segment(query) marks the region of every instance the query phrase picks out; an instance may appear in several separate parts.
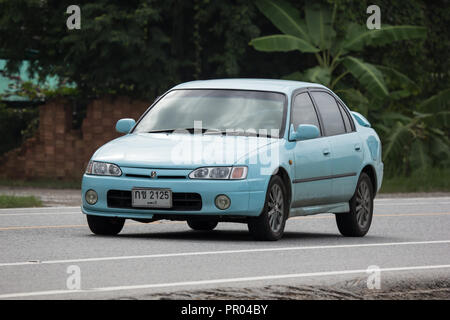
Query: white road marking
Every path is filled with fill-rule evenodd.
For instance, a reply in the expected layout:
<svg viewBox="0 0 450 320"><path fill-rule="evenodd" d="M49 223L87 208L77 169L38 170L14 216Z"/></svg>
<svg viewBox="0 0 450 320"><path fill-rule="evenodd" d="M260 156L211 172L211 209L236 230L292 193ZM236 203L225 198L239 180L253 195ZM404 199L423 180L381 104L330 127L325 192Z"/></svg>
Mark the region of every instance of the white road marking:
<svg viewBox="0 0 450 320"><path fill-rule="evenodd" d="M450 200L449 202L418 202L400 203L393 203L395 204L389 203L375 203L375 206L407 206L426 205L434 205L432 206L439 205L445 205L450 204Z"/></svg>
<svg viewBox="0 0 450 320"><path fill-rule="evenodd" d="M75 207L51 207L29 208L14 208L0 209L0 217L11 216L27 216L50 215L58 215L81 214L81 206Z"/></svg>
<svg viewBox="0 0 450 320"><path fill-rule="evenodd" d="M13 213L1 214L0 212L0 217L11 216L36 216L55 215L70 215L81 214L81 211L77 212L55 212L37 213Z"/></svg>
<svg viewBox="0 0 450 320"><path fill-rule="evenodd" d="M373 201L377 202L396 201L401 201L399 202L408 201L425 201L432 202L436 201L443 200L445 201L450 200L450 197L444 196L442 197L423 197L407 198L403 198L399 197L395 198L377 198Z"/></svg>
<svg viewBox="0 0 450 320"><path fill-rule="evenodd" d="M4 294L0 295L0 299L22 298L26 297L54 295L85 293L95 293L119 291L163 288L183 286L192 286L218 284L272 280L314 277L333 276L355 274L366 274L367 269L357 269L355 270L327 271L323 272L301 273L292 274L274 275L248 277L230 278L178 282L149 284L138 285L118 286L104 287L80 290L56 290L14 293ZM437 269L446 269L450 268L450 265L431 265L427 266L396 267L390 268L381 268L380 272L419 271Z"/></svg>
<svg viewBox="0 0 450 320"><path fill-rule="evenodd" d="M0 209L0 215L2 212L11 211L33 211L60 210L71 210L80 209L80 206L62 206L60 207L47 207L27 208L6 208Z"/></svg>
<svg viewBox="0 0 450 320"><path fill-rule="evenodd" d="M403 242L381 243L358 244L346 245L330 245L314 246L292 247L265 248L253 249L230 250L214 251L187 252L175 253L168 253L144 255L124 256L108 257L86 258L74 259L41 261L37 263L35 262L22 262L0 263L0 267L37 265L50 264L59 264L76 263L89 262L110 261L127 260L142 259L163 258L210 255L231 254L271 252L280 251L292 251L307 250L330 249L355 248L393 246L441 244L450 244L450 240L438 240L436 241L425 241Z"/></svg>

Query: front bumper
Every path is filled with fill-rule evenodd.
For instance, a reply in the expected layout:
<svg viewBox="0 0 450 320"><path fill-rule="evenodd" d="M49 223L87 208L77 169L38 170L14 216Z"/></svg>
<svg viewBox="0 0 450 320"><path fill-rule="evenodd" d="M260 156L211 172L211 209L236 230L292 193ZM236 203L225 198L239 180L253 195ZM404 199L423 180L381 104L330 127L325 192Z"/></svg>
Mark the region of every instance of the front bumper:
<svg viewBox="0 0 450 320"><path fill-rule="evenodd" d="M85 214L102 216L141 219L152 219L154 215L184 215L200 216L204 215L211 216L258 216L262 211L265 199L264 181L262 178L257 180L228 180L224 181L214 180L169 179L156 179L129 177L124 174L122 177L113 177L84 175L82 186L82 212ZM107 197L108 190L113 190L130 191L134 188L140 188L167 188L171 189L173 193L196 193L200 194L202 202L202 206L200 210L194 211L182 211L154 209L114 208L108 206ZM221 210L216 207L214 203L216 196L220 194L226 194L231 200L231 206L225 210ZM98 202L94 205L90 205L86 202L85 197L86 192L91 189L98 193Z"/></svg>

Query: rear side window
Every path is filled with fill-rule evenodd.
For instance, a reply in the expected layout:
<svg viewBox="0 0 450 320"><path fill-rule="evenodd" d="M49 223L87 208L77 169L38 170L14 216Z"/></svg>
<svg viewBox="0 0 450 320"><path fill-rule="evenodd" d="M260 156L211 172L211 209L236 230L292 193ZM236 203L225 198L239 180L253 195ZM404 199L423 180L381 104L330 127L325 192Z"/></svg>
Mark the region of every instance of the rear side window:
<svg viewBox="0 0 450 320"><path fill-rule="evenodd" d="M339 103L338 104L340 109L344 122L347 134L348 133L353 131L353 127L352 126L351 121L348 114L345 110L343 106Z"/></svg>
<svg viewBox="0 0 450 320"><path fill-rule="evenodd" d="M317 126L320 131L320 127L317 115L311 99L308 93L301 93L295 97L292 112L292 122L295 128L301 124L309 124Z"/></svg>
<svg viewBox="0 0 450 320"><path fill-rule="evenodd" d="M312 92L312 95L319 109L322 118L326 136L330 136L337 135L346 133L344 122L337 104L335 98L329 94L324 92Z"/></svg>

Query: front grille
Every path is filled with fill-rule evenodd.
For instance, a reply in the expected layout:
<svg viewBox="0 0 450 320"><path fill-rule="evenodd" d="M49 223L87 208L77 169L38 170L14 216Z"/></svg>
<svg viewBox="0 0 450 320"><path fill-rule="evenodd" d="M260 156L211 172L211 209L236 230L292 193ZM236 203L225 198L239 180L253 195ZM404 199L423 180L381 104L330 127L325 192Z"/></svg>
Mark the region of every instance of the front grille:
<svg viewBox="0 0 450 320"><path fill-rule="evenodd" d="M168 209L159 208L154 210L181 211L197 211L201 210L202 206L202 200L200 194L196 193L172 193L173 199L173 207ZM113 208L132 208L131 192L132 191L113 190L109 190L107 194L107 203L108 207ZM153 210L148 208L134 208L132 209L136 209Z"/></svg>
<svg viewBox="0 0 450 320"><path fill-rule="evenodd" d="M178 175L174 176L166 175L156 176L158 177L153 178L149 175L131 174L126 174L127 177L138 178L155 179L186 179L186 176Z"/></svg>

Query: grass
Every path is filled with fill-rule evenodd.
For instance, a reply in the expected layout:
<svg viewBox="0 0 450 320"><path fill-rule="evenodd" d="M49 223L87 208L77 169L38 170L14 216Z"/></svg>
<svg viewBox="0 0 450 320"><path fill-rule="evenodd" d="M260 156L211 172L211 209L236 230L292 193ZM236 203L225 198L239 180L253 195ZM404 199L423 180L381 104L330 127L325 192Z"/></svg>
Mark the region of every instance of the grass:
<svg viewBox="0 0 450 320"><path fill-rule="evenodd" d="M407 177L403 176L391 177L384 178L380 193L398 193L421 192L450 192L450 169L440 169L434 168L423 171L418 171Z"/></svg>
<svg viewBox="0 0 450 320"><path fill-rule="evenodd" d="M81 189L81 180L68 180L46 179L24 180L0 179L0 186L11 187L27 187L47 189Z"/></svg>
<svg viewBox="0 0 450 320"><path fill-rule="evenodd" d="M18 196L0 195L0 208L21 208L38 207L42 207L43 205L41 200L33 196Z"/></svg>

